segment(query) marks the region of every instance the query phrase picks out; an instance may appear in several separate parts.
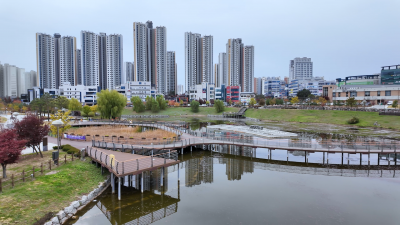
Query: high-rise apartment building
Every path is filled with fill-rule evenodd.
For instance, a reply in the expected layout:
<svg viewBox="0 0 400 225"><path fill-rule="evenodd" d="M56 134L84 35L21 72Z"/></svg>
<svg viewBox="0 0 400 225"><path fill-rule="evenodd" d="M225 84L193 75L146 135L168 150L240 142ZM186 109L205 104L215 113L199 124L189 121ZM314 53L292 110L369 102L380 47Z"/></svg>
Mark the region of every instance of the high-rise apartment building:
<svg viewBox="0 0 400 225"><path fill-rule="evenodd" d="M26 89L30 89L34 87L37 87L36 80L36 75L37 77L36 71L30 70L32 71L26 72L25 73L25 87ZM26 90L25 91L26 93Z"/></svg>
<svg viewBox="0 0 400 225"><path fill-rule="evenodd" d="M254 65L254 46L245 46L244 48L243 61L244 59L243 67L244 65L242 79L242 83L241 88L242 86L242 92L254 92Z"/></svg>
<svg viewBox="0 0 400 225"><path fill-rule="evenodd" d="M107 69L108 64L107 59L108 59L107 50L108 46L107 45L107 37L106 33L105 33L100 32L98 36L98 62L99 70L98 68L99 74L99 85L101 89L106 90L108 87L108 82L107 84L108 78L108 67Z"/></svg>
<svg viewBox="0 0 400 225"><path fill-rule="evenodd" d="M55 55L54 38L50 35L42 33L36 33L36 48L37 70L37 85L41 88L56 88L55 62Z"/></svg>
<svg viewBox="0 0 400 225"><path fill-rule="evenodd" d="M13 65L12 65L7 64L7 63L3 65L3 91L2 96L8 96L12 98L14 98L18 97L18 75L25 71L22 69L24 71L19 71L19 68Z"/></svg>
<svg viewBox="0 0 400 225"><path fill-rule="evenodd" d="M54 54L60 59L55 61L58 66L59 73L59 77L56 76L58 81L56 87L58 88L61 84L65 82L69 82L72 84L77 85L77 79L78 81L77 72L77 68L76 41L76 37L64 36L58 39L57 38L58 47L56 51L59 54Z"/></svg>
<svg viewBox="0 0 400 225"><path fill-rule="evenodd" d="M185 35L185 89L188 90L203 82L214 83L215 81L213 70L214 69L213 60L213 36L210 35L201 37L200 34L190 32L186 32Z"/></svg>
<svg viewBox="0 0 400 225"><path fill-rule="evenodd" d="M133 24L134 58L134 81L150 81L152 86L160 93L166 94L167 64L167 32L166 27L160 26L153 28L152 20L145 23L135 22Z"/></svg>
<svg viewBox="0 0 400 225"><path fill-rule="evenodd" d="M176 95L177 93L177 67L175 53L174 51L168 51L167 54L167 71L166 90L166 94L171 95L169 94Z"/></svg>
<svg viewBox="0 0 400 225"><path fill-rule="evenodd" d="M88 86L100 86L99 67L99 39L98 34L88 31L81 31L81 53L82 57L81 59L82 69L83 85Z"/></svg>
<svg viewBox="0 0 400 225"><path fill-rule="evenodd" d="M228 42L226 46L227 52L226 51L227 63L227 70L228 82L227 86L242 86L241 80L242 78L243 70L243 46L242 39L238 38L236 39L228 39Z"/></svg>
<svg viewBox="0 0 400 225"><path fill-rule="evenodd" d="M220 85L217 87L219 87L222 85L226 85L228 84L228 80L227 71L228 73L227 66L227 60L226 53L219 53L218 62L218 76L217 80L219 80Z"/></svg>
<svg viewBox="0 0 400 225"><path fill-rule="evenodd" d="M77 79L76 83L78 84L76 85L82 85L82 78L83 80L82 73L82 60L81 51L80 49L76 49L76 70L77 76L76 74Z"/></svg>
<svg viewBox="0 0 400 225"><path fill-rule="evenodd" d="M205 82L212 83L214 82L213 75L213 36L210 35L206 36L208 35L201 37L201 72L202 76L201 78L201 82Z"/></svg>
<svg viewBox="0 0 400 225"><path fill-rule="evenodd" d="M215 87L219 87L221 86L221 82L219 78L220 78L219 73L219 64L217 63L215 64L214 65L214 81Z"/></svg>
<svg viewBox="0 0 400 225"><path fill-rule="evenodd" d="M58 88L60 84L60 75L61 69L60 50L61 40L61 36L58 32L53 35L54 39L54 72L55 76L56 88Z"/></svg>
<svg viewBox="0 0 400 225"><path fill-rule="evenodd" d="M122 35L118 34L114 34L106 36L106 72L107 70L106 76L101 85L103 89L107 89L112 90L121 85L121 83L126 83L122 81L123 71L123 39Z"/></svg>
<svg viewBox="0 0 400 225"><path fill-rule="evenodd" d="M158 93L167 94L168 94L167 85L167 36L167 32L165 27L156 27L155 31L155 40L156 46L155 50L156 66L156 77L155 75L156 80L154 84Z"/></svg>
<svg viewBox="0 0 400 225"><path fill-rule="evenodd" d="M1 63L0 61L0 97L3 97L4 89L4 85L3 81L4 75L4 67Z"/></svg>
<svg viewBox="0 0 400 225"><path fill-rule="evenodd" d="M125 62L125 69L124 67L125 73L125 81L134 81L133 74L134 74L133 67L134 69L133 64L132 62ZM123 83L125 83L124 81Z"/></svg>
<svg viewBox="0 0 400 225"><path fill-rule="evenodd" d="M310 58L305 57L299 58L301 57L297 57L293 60L290 60L289 69L289 80L311 80L313 77L313 63Z"/></svg>

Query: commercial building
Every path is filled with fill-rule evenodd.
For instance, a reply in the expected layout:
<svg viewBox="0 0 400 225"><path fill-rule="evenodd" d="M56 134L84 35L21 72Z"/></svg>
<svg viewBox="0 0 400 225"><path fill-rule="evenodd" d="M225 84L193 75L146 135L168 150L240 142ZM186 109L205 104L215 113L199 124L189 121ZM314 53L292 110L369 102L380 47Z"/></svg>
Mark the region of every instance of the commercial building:
<svg viewBox="0 0 400 225"><path fill-rule="evenodd" d="M177 68L175 52L173 51L168 51L167 54L167 73L166 86L165 84L166 90L166 94L171 95L169 94L176 95L177 93Z"/></svg>
<svg viewBox="0 0 400 225"><path fill-rule="evenodd" d="M194 33L190 32L185 32L185 89L189 90L196 85L203 83L201 82L211 83L215 82L213 71L213 36L210 35L201 37L201 34Z"/></svg>
<svg viewBox="0 0 400 225"><path fill-rule="evenodd" d="M310 58L305 57L299 58L301 57L297 57L293 60L290 60L289 69L289 80L311 80L313 77L313 63Z"/></svg>
<svg viewBox="0 0 400 225"><path fill-rule="evenodd" d="M242 92L239 94L240 100L240 101L242 104L243 105L249 105L251 98L255 98L255 93L251 92Z"/></svg>
<svg viewBox="0 0 400 225"><path fill-rule="evenodd" d="M28 94L27 93L27 98L24 99L24 102L30 102L37 98L40 98L43 94L47 93L53 98L57 98L55 97L59 96L59 89L51 88L44 88L34 87L32 88L27 90Z"/></svg>
<svg viewBox="0 0 400 225"><path fill-rule="evenodd" d="M203 82L203 83L196 85L195 86L190 88L189 91L189 101L195 100L199 100L210 101L210 102L215 99L215 85L212 83Z"/></svg>
<svg viewBox="0 0 400 225"><path fill-rule="evenodd" d="M97 93L101 90L100 86L92 86L76 85L72 85L68 82L64 82L59 88L59 95L62 96L67 97L65 98L70 99L74 98L76 99L83 104L90 105L98 104L97 103Z"/></svg>
<svg viewBox="0 0 400 225"><path fill-rule="evenodd" d="M381 78L380 74L375 74L373 75L364 75L350 76L343 78L345 79L339 78L337 78L336 81L336 85L339 87L343 85L380 85L381 83Z"/></svg>
<svg viewBox="0 0 400 225"><path fill-rule="evenodd" d="M261 92L264 96L269 97L281 97L281 92L282 92L281 88L281 84L282 82L279 77L266 77L268 78L263 77L262 79L261 77Z"/></svg>
<svg viewBox="0 0 400 225"><path fill-rule="evenodd" d="M343 85L340 87L326 85L323 88L323 94L328 96L332 101L346 101L348 98L353 97L359 102L366 102L372 104L372 105L377 104L385 104L389 101L400 100L400 85Z"/></svg>
<svg viewBox="0 0 400 225"><path fill-rule="evenodd" d="M142 101L146 101L145 100L147 96L157 97L153 94L151 93L155 93L155 89L152 90L151 82L147 81L129 81L116 88L117 91L127 97L128 102L130 102L131 97L137 96L141 98Z"/></svg>
<svg viewBox="0 0 400 225"><path fill-rule="evenodd" d="M215 90L215 100L221 100L225 102L226 100L226 89L224 84L223 83L220 87L216 87Z"/></svg>
<svg viewBox="0 0 400 225"><path fill-rule="evenodd" d="M225 94L226 92L226 102L232 101L233 102L239 102L240 94L239 96L240 91L240 87L238 86L227 86L226 89Z"/></svg>
<svg viewBox="0 0 400 225"><path fill-rule="evenodd" d="M381 84L384 85L400 85L400 65L396 65L392 66L386 66L382 67L381 72Z"/></svg>

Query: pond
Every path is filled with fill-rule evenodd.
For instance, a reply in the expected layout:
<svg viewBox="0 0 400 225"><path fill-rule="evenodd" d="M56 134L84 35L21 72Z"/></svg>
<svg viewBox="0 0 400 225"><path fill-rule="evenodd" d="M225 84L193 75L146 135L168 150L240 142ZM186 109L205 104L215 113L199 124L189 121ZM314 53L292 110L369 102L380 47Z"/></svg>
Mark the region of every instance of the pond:
<svg viewBox="0 0 400 225"><path fill-rule="evenodd" d="M288 163L286 150L276 150L271 153L266 149L228 146L201 149L185 150L184 154L179 156L180 164L143 174L143 194L141 191L140 176L125 177L120 200L108 189L94 201L77 214L78 220L70 220L67 224L230 224L399 224L400 216L397 211L400 206L400 197L397 193L400 186L396 167L388 165L388 159L397 160L393 155L371 158L371 167L367 167L366 157L361 157L361 165L359 155L349 155L349 165L341 165L341 154L329 154L329 166L321 153L309 153L305 162L305 153L301 151L290 152ZM360 141L371 140L375 138L310 132L299 132L297 139L310 141L333 140ZM206 128L211 122L191 124L192 131L203 133L216 133ZM377 167L378 159L381 166Z"/></svg>

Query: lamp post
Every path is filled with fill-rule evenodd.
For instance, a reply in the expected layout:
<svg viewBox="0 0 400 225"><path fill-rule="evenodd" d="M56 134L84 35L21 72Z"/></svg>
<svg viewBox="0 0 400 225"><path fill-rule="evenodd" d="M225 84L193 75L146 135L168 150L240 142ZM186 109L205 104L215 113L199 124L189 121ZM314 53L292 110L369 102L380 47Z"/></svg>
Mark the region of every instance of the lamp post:
<svg viewBox="0 0 400 225"><path fill-rule="evenodd" d="M64 123L60 120L56 120L52 122L52 125L56 127L57 127L57 143L58 147L57 156L57 165L59 162L59 150L60 146L59 135L59 127L61 127Z"/></svg>

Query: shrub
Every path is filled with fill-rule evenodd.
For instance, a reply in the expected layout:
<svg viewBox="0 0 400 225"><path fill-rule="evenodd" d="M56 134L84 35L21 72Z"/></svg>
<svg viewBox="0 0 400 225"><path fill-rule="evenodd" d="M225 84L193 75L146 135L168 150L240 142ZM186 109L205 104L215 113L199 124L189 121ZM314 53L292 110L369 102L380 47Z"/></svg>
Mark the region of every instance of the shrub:
<svg viewBox="0 0 400 225"><path fill-rule="evenodd" d="M214 102L214 106L217 113L223 112L224 110L224 105L222 100L217 100Z"/></svg>
<svg viewBox="0 0 400 225"><path fill-rule="evenodd" d="M190 104L191 110L194 114L195 113L199 112L199 107L200 103L198 101L194 101L194 99Z"/></svg>
<svg viewBox="0 0 400 225"><path fill-rule="evenodd" d="M349 124L355 124L359 123L359 118L355 117L352 118L346 122Z"/></svg>
<svg viewBox="0 0 400 225"><path fill-rule="evenodd" d="M88 117L94 117L95 115L95 113L93 112L89 112L88 115Z"/></svg>

